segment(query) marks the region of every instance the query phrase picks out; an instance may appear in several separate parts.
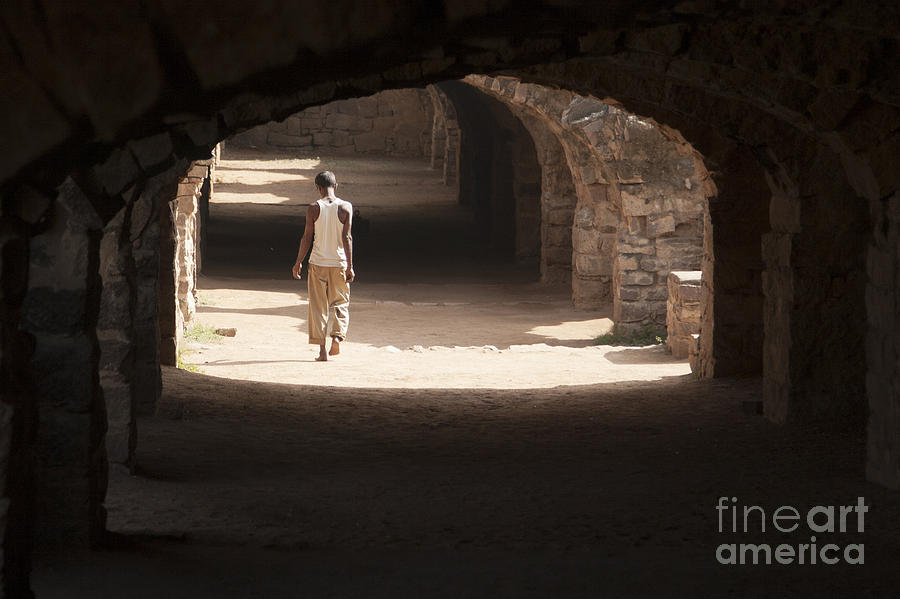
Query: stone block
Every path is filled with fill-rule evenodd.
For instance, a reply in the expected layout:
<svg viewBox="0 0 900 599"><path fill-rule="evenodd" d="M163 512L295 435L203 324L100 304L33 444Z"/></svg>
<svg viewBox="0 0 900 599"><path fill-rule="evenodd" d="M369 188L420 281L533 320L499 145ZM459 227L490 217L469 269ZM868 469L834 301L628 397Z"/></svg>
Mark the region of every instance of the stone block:
<svg viewBox="0 0 900 599"><path fill-rule="evenodd" d="M348 114L340 113L332 113L327 116L325 120L325 129L332 129L349 130L354 124L356 119Z"/></svg>
<svg viewBox="0 0 900 599"><path fill-rule="evenodd" d="M206 146L213 147L223 138L219 131L217 119L214 117L209 120L188 122L183 125L184 130L195 146Z"/></svg>
<svg viewBox="0 0 900 599"><path fill-rule="evenodd" d="M140 167L145 170L150 168L167 160L173 150L173 146L168 133L160 134L129 142L128 147L137 159Z"/></svg>
<svg viewBox="0 0 900 599"><path fill-rule="evenodd" d="M546 215L546 222L551 225L572 226L573 218L573 210L566 208L556 208L548 211ZM577 221L575 226L578 226Z"/></svg>
<svg viewBox="0 0 900 599"><path fill-rule="evenodd" d="M300 119L301 131L320 130L324 125L324 121L321 117L317 116L310 117L304 114Z"/></svg>
<svg viewBox="0 0 900 599"><path fill-rule="evenodd" d="M356 115L358 112L358 100L354 99L348 99L346 100L338 100L327 105L327 109L333 113L338 113L346 115Z"/></svg>
<svg viewBox="0 0 900 599"><path fill-rule="evenodd" d="M357 107L357 114L361 117L371 119L378 115L378 105L377 100L370 98L361 98L356 101Z"/></svg>
<svg viewBox="0 0 900 599"><path fill-rule="evenodd" d="M588 166L584 166L579 168L579 172L582 183L586 185L591 185L597 181L597 177L596 168Z"/></svg>
<svg viewBox="0 0 900 599"><path fill-rule="evenodd" d="M655 277L653 274L642 271L624 271L619 273L619 284L624 286L631 285L647 286L655 283Z"/></svg>
<svg viewBox="0 0 900 599"><path fill-rule="evenodd" d="M665 237L656 239L656 256L661 259L669 260L676 269L675 263L696 262L698 267L702 258L702 248L699 240L687 238L673 237Z"/></svg>
<svg viewBox="0 0 900 599"><path fill-rule="evenodd" d="M700 301L701 291L701 285L681 284L678 288L677 292L680 301L686 304Z"/></svg>
<svg viewBox="0 0 900 599"><path fill-rule="evenodd" d="M612 266L608 258L596 255L582 254L575 254L575 272L577 276L588 276L592 277L604 275L608 276L612 274Z"/></svg>
<svg viewBox="0 0 900 599"><path fill-rule="evenodd" d="M571 265L572 261L572 250L564 247L545 247L542 252L544 264L551 265Z"/></svg>
<svg viewBox="0 0 900 599"><path fill-rule="evenodd" d="M785 233L768 232L762 235L761 244L762 255L765 262L768 267L785 266L790 266L793 235Z"/></svg>
<svg viewBox="0 0 900 599"><path fill-rule="evenodd" d="M635 255L619 255L616 259L616 263L618 268L624 271L635 271L641 269L641 254Z"/></svg>
<svg viewBox="0 0 900 599"><path fill-rule="evenodd" d="M620 301L615 303L614 308L614 317L613 319L617 326L621 323L628 323L643 322L653 319L655 304L650 302L636 301Z"/></svg>
<svg viewBox="0 0 900 599"><path fill-rule="evenodd" d="M674 216L670 215L659 216L651 215L647 217L647 233L648 237L653 238L675 231L676 224Z"/></svg>
<svg viewBox="0 0 900 599"><path fill-rule="evenodd" d="M118 373L125 377L130 373L133 356L133 344L128 333L120 330L107 331L101 330L98 334L100 349L100 357L98 368L109 373Z"/></svg>
<svg viewBox="0 0 900 599"><path fill-rule="evenodd" d="M641 254L650 255L654 254L656 250L652 241L644 237L629 235L624 235L618 239L617 248L618 254Z"/></svg>
<svg viewBox="0 0 900 599"><path fill-rule="evenodd" d="M640 269L650 272L667 272L671 269L668 260L662 260L651 255L642 258L640 262Z"/></svg>
<svg viewBox="0 0 900 599"><path fill-rule="evenodd" d="M372 130L384 136L391 133L395 129L396 119L392 114L388 116L378 116L371 120L372 126Z"/></svg>
<svg viewBox="0 0 900 599"><path fill-rule="evenodd" d="M109 384L102 381L104 400L106 405L107 421L110 428L116 428L126 426L133 421L134 417L132 409L132 394L130 385L124 384Z"/></svg>
<svg viewBox="0 0 900 599"><path fill-rule="evenodd" d="M123 149L114 151L105 162L97 166L92 170L92 174L107 195L117 195L127 188L140 175L140 168L130 151Z"/></svg>
<svg viewBox="0 0 900 599"><path fill-rule="evenodd" d="M73 413L87 413L91 411L94 399L94 374L97 368L94 342L82 333L71 335L55 335L37 333L35 337L35 350L32 360L33 371L42 375L34 381L40 400L61 408Z"/></svg>
<svg viewBox="0 0 900 599"><path fill-rule="evenodd" d="M639 287L624 287L620 286L616 294L619 299L629 301L634 301L642 299L643 292L643 288Z"/></svg>
<svg viewBox="0 0 900 599"><path fill-rule="evenodd" d="M626 216L623 223L626 231L629 235L638 236L647 236L647 217L639 216Z"/></svg>
<svg viewBox="0 0 900 599"><path fill-rule="evenodd" d="M185 176L202 180L209 176L209 166L207 165L192 163L191 167L190 167Z"/></svg>
<svg viewBox="0 0 900 599"><path fill-rule="evenodd" d="M131 467L133 461L134 439L136 432L136 428L133 423L117 427L110 426L106 434L106 452L108 461L112 464L122 464Z"/></svg>
<svg viewBox="0 0 900 599"><path fill-rule="evenodd" d="M572 284L573 302L576 307L589 309L602 307L609 304L611 300L611 280L607 277L589 280L579 279L577 276L572 279Z"/></svg>
<svg viewBox="0 0 900 599"><path fill-rule="evenodd" d="M541 268L541 283L570 285L572 278L570 265L562 264L548 264L544 263Z"/></svg>
<svg viewBox="0 0 900 599"><path fill-rule="evenodd" d="M666 286L662 285L651 285L643 288L641 299L651 301L662 301L667 299L668 293Z"/></svg>
<svg viewBox="0 0 900 599"><path fill-rule="evenodd" d="M674 336L668 333L666 343L673 357L679 359L684 359L689 357L692 340L690 337Z"/></svg>
<svg viewBox="0 0 900 599"><path fill-rule="evenodd" d="M620 216L617 210L611 204L598 206L595 209L593 224L595 228L604 233L615 233L620 220Z"/></svg>
<svg viewBox="0 0 900 599"><path fill-rule="evenodd" d="M44 287L36 287L29 290L23 303L21 325L23 329L33 333L41 332L59 334L75 334L84 329L86 325L86 304L87 298L85 289L55 289Z"/></svg>
<svg viewBox="0 0 900 599"><path fill-rule="evenodd" d="M342 147L349 146L353 144L352 136L348 132L344 131L334 131L332 135L332 140L331 145L335 147Z"/></svg>
<svg viewBox="0 0 900 599"><path fill-rule="evenodd" d="M274 132L269 131L267 138L267 144L278 147L300 147L304 145L301 140L302 138L297 136Z"/></svg>
<svg viewBox="0 0 900 599"><path fill-rule="evenodd" d="M630 190L620 189L620 193L623 214L627 216L646 216L654 213L657 209L657 204L652 198L646 198L642 195Z"/></svg>
<svg viewBox="0 0 900 599"><path fill-rule="evenodd" d="M370 131L374 129L373 123L373 119L360 117L353 117L353 120L349 128L353 132L359 132ZM416 123L417 127L422 125L418 123Z"/></svg>
<svg viewBox="0 0 900 599"><path fill-rule="evenodd" d="M372 132L356 135L354 138L354 145L357 151L362 153L373 152L383 152L386 148L385 136L382 133Z"/></svg>
<svg viewBox="0 0 900 599"><path fill-rule="evenodd" d="M574 251L582 253L595 253L599 252L599 246L600 238L598 234L595 230L578 228L569 229L562 227L556 227L561 230L569 230L571 237L572 247Z"/></svg>
<svg viewBox="0 0 900 599"><path fill-rule="evenodd" d="M333 136L331 132L318 132L313 134L313 145L318 146L328 146L332 144Z"/></svg>
<svg viewBox="0 0 900 599"><path fill-rule="evenodd" d="M681 322L688 323L692 323L696 325L696 329L691 332L698 332L701 315L701 308L699 302L687 302L682 300L680 308L678 312L678 317Z"/></svg>
<svg viewBox="0 0 900 599"><path fill-rule="evenodd" d="M593 232L576 229L573 231L569 226L556 225L544 227L544 242L549 245L569 248L570 247L583 253L591 253L596 251L596 237L590 235Z"/></svg>

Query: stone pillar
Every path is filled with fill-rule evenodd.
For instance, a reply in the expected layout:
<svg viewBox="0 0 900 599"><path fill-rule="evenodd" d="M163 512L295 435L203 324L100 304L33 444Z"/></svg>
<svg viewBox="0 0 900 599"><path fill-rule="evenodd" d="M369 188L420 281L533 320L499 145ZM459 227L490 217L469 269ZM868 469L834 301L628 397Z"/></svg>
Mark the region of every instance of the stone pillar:
<svg viewBox="0 0 900 599"><path fill-rule="evenodd" d="M766 266L764 281L765 305L764 378L763 414L775 422L814 422L843 429L862 428L865 420L865 238L870 227L865 200L858 198L845 180L833 174L841 172L841 164L833 151L811 144L794 150L797 161L783 166L771 159L766 177L772 190L772 199L769 212L772 231L764 237L763 250Z"/></svg>
<svg viewBox="0 0 900 599"><path fill-rule="evenodd" d="M599 173L592 167L583 167L579 169L580 181L576 186L581 191L577 193L578 201L574 214L574 227L568 230L572 241L572 291L573 303L577 306L587 308L595 308L609 302L612 296L613 268L616 244L616 235L619 216L608 198L608 187Z"/></svg>
<svg viewBox="0 0 900 599"><path fill-rule="evenodd" d="M793 340L791 319L795 312L794 297L794 238L802 227L799 194L796 184L783 172L767 173L767 179L773 191L769 207L769 222L772 230L762 236L762 254L767 269L762 274L763 294L765 298L763 314L763 328L765 335L763 342L763 413L772 422L783 423L790 417L791 401L792 344Z"/></svg>
<svg viewBox="0 0 900 599"><path fill-rule="evenodd" d="M178 252L178 235L175 223L176 207L174 201L161 201L158 223L159 234L158 287L158 294L157 298L159 347L158 352L160 364L172 366L177 364L178 349L183 331L183 319L177 296L177 282L179 277L177 256Z"/></svg>
<svg viewBox="0 0 900 599"><path fill-rule="evenodd" d="M458 185L460 149L461 138L460 127L455 106L443 90L436 86L430 86L433 91L433 97L436 102L435 109L435 119L440 112L443 134L438 136L442 138L442 155L439 159L435 157L435 162L440 162L443 168L443 180L445 185L454 187ZM432 145L432 152L439 151L436 146Z"/></svg>
<svg viewBox="0 0 900 599"><path fill-rule="evenodd" d="M762 279L765 298L764 311L763 383L764 387L764 412L767 418L778 423L786 422L789 415L791 384L791 320L794 299L793 274L791 267L791 258L794 229L786 221L773 225L773 231L764 235L762 245L766 268ZM773 198L773 202L799 204L797 198ZM799 221L794 226L799 227Z"/></svg>
<svg viewBox="0 0 900 599"><path fill-rule="evenodd" d="M150 187L142 192L131 209L129 230L134 271L134 280L132 313L133 351L133 404L136 415L152 415L161 394L160 348L159 301L160 238L160 202L157 187ZM168 195L174 193L174 183Z"/></svg>
<svg viewBox="0 0 900 599"><path fill-rule="evenodd" d="M769 199L772 194L759 163L746 146L735 146L728 151L717 165L722 175L714 182L705 180L710 199L707 212L702 215L704 228L702 265L703 279L701 298L702 311L697 374L702 378L707 378L745 374L757 374L763 370L763 285L762 281L763 261L763 236L769 229Z"/></svg>
<svg viewBox="0 0 900 599"><path fill-rule="evenodd" d="M185 325L193 319L196 309L196 288L198 272L198 254L201 247L201 197L206 189L211 194L210 177L214 161L210 159L192 162L185 175L178 180L175 196L160 212L159 223L159 263L158 267L159 295L158 315L159 329L159 355L161 364L177 365L178 350Z"/></svg>
<svg viewBox="0 0 900 599"><path fill-rule="evenodd" d="M197 254L199 246L200 217L199 212L201 191L209 174L209 161L194 162L187 174L178 184L178 195L175 201L175 222L177 233L176 261L178 265L177 269L176 290L182 322L187 323L193 319L196 309Z"/></svg>
<svg viewBox="0 0 900 599"><path fill-rule="evenodd" d="M451 121L447 120L447 133L444 158L443 161L443 180L445 185L452 187L457 187L459 183L459 170L461 138L459 125L456 120Z"/></svg>
<svg viewBox="0 0 900 599"><path fill-rule="evenodd" d="M434 85L428 85L426 89L432 101L433 109L433 116L431 133L430 160L430 166L434 169L443 169L447 139L447 129L444 108L438 94L440 93Z"/></svg>
<svg viewBox="0 0 900 599"><path fill-rule="evenodd" d="M34 511L35 442L37 423L37 400L33 384L28 374L33 348L33 339L20 328L22 307L28 284L29 240L33 226L43 218L51 203L51 199L30 189L17 189L9 192L3 199L3 210L0 214L0 322L0 596L29 597Z"/></svg>
<svg viewBox="0 0 900 599"><path fill-rule="evenodd" d="M97 336L100 348L100 379L107 415L106 449L109 462L122 465L130 471L134 469L134 454L136 439L135 411L133 401L134 350L133 309L135 302L135 270L130 229L132 206L127 204L104 228L100 248L100 271L103 287L97 329Z"/></svg>
<svg viewBox="0 0 900 599"><path fill-rule="evenodd" d="M867 377L866 382L869 409L866 475L869 480L894 489L900 488L900 293L900 191L889 197L873 203L874 237L868 249L867 262L866 310L868 322L866 344Z"/></svg>
<svg viewBox="0 0 900 599"><path fill-rule="evenodd" d="M210 206L210 202L213 192L213 166L210 166L209 176L203 181L198 198L198 209L196 225L197 229L195 248L195 271L197 275L202 274L203 264L203 259L205 254L207 242L207 235Z"/></svg>
<svg viewBox="0 0 900 599"><path fill-rule="evenodd" d="M34 337L34 352L29 365L35 383L39 414L37 434L38 462L36 482L37 538L39 543L85 548L98 542L105 527L104 497L106 488L105 409L98 376L99 350L95 328L97 323L102 285L98 270L102 224L91 203L70 179L58 187L58 196L45 230L31 239L28 289L22 312L22 328Z"/></svg>

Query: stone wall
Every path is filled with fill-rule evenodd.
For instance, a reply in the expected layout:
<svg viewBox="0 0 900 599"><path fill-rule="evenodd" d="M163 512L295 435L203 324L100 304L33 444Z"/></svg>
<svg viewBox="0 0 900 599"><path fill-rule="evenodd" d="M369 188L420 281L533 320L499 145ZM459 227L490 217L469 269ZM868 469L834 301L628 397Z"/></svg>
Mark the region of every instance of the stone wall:
<svg viewBox="0 0 900 599"><path fill-rule="evenodd" d="M667 282L668 288L667 313L666 325L667 331L666 344L673 356L680 359L687 358L691 352L692 345L696 343L695 338L699 335L701 310L700 302L702 271L673 271L668 274Z"/></svg>
<svg viewBox="0 0 900 599"><path fill-rule="evenodd" d="M286 149L298 149L306 151L326 151L330 153L350 153L431 158L432 153L434 109L432 97L427 91L420 89L386 90L369 97L342 100L308 108L279 122L271 122L236 135L229 140L228 144L240 147Z"/></svg>
<svg viewBox="0 0 900 599"><path fill-rule="evenodd" d="M34 350L28 369L35 387L39 415L36 438L36 517L38 542L43 546L61 544L86 548L97 543L103 533L105 522L103 503L106 485L106 453L105 449L106 413L98 375L100 356L97 328L102 286L98 261L103 222L89 199L73 181L67 180L58 190L53 209L43 230L30 240L28 286L22 310L22 328L34 338Z"/></svg>

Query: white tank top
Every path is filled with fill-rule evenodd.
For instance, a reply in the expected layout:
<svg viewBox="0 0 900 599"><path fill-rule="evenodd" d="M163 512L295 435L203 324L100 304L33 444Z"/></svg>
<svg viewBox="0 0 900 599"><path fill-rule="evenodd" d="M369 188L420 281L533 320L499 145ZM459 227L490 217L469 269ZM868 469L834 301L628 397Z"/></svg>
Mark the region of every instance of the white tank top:
<svg viewBox="0 0 900 599"><path fill-rule="evenodd" d="M341 206L345 207L349 214L352 214L352 205L336 197L335 200L330 202L324 199L317 200L319 215L315 222L314 241L309 263L321 266L346 268L347 264L342 238L343 224L339 219L338 212Z"/></svg>

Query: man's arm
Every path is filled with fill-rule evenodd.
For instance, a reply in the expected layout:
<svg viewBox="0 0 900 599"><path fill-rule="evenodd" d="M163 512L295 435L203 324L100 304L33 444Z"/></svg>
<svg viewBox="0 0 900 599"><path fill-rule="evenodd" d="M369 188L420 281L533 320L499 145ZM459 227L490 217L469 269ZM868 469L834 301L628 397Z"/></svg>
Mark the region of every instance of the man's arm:
<svg viewBox="0 0 900 599"><path fill-rule="evenodd" d="M348 204L339 208L339 219L343 222L342 237L342 241L347 261L347 265L345 273L348 284L353 281L355 277L355 273L353 267L352 242L352 236L351 232L352 224L352 208Z"/></svg>
<svg viewBox="0 0 900 599"><path fill-rule="evenodd" d="M317 203L309 206L307 210L305 226L303 235L300 244L296 261L292 269L292 274L295 279L301 279L302 263L310 249L312 244L315 228L315 222L319 215L319 207Z"/></svg>

